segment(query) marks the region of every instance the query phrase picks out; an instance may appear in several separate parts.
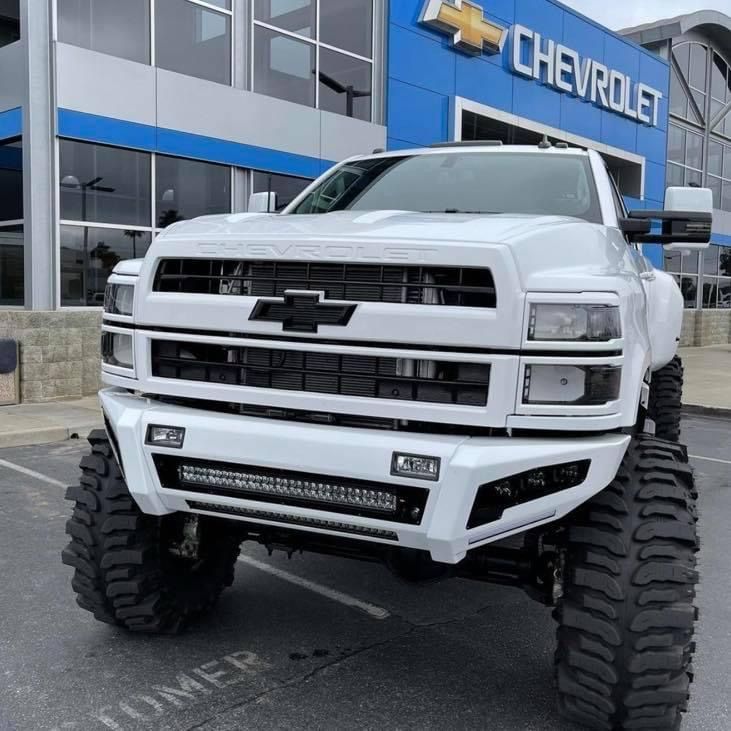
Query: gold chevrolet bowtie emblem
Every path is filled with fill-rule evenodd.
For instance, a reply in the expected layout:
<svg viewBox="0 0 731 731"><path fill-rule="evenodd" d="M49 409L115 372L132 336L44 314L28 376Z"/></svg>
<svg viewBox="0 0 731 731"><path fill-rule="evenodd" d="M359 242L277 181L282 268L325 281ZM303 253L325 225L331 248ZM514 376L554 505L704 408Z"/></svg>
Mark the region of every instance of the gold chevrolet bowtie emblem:
<svg viewBox="0 0 731 731"><path fill-rule="evenodd" d="M455 47L472 55L478 55L484 52L491 53L498 53L502 50L506 35L506 29L485 19L482 7L468 0L455 0L448 2L441 0L427 0L422 13L421 22L441 32L452 36Z"/></svg>

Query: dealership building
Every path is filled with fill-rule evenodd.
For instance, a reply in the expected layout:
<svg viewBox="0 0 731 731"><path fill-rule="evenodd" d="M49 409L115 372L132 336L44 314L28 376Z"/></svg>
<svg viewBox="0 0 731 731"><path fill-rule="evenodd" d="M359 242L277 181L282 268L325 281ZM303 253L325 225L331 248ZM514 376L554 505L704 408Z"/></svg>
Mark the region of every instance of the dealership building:
<svg viewBox="0 0 731 731"><path fill-rule="evenodd" d="M646 247L654 264L676 274L685 298L684 345L731 342L731 17L708 10L615 33L553 0L97 0L0 0L0 335L20 342L20 397L29 402L91 394L98 386L100 306L108 273L119 260L143 256L155 233L172 222L201 215L245 210L250 193L273 190L284 205L337 160L378 148L405 149L448 140L500 139L507 143L537 144L542 138L599 151L611 169L628 208L661 208L666 185L701 185L713 189L715 205L713 244L705 253L688 255Z"/></svg>

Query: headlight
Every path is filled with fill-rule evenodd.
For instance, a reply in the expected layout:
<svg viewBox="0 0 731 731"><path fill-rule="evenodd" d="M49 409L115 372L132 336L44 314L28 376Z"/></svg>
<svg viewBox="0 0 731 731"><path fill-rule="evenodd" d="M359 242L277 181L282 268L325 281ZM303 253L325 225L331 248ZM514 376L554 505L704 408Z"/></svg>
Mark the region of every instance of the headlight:
<svg viewBox="0 0 731 731"><path fill-rule="evenodd" d="M121 284L110 283L106 285L104 301L104 311L109 314L127 316L131 316L133 312L134 286Z"/></svg>
<svg viewBox="0 0 731 731"><path fill-rule="evenodd" d="M537 405L559 405L592 406L603 405L619 398L621 375L621 367L614 366L526 365L523 392L523 403Z"/></svg>
<svg viewBox="0 0 731 731"><path fill-rule="evenodd" d="M619 308L615 306L587 304L554 304L531 304L528 339L532 341L606 342L621 337L621 329Z"/></svg>
<svg viewBox="0 0 731 731"><path fill-rule="evenodd" d="M132 369L134 364L133 355L133 344L132 335L124 333L105 331L102 333L101 346L102 361L106 364L113 366Z"/></svg>

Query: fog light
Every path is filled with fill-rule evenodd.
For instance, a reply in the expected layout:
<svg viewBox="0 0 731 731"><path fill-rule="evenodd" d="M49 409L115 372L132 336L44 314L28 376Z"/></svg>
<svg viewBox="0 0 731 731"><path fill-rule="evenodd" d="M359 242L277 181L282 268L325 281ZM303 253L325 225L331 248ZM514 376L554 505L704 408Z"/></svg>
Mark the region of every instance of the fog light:
<svg viewBox="0 0 731 731"><path fill-rule="evenodd" d="M500 519L506 509L543 497L562 490L578 486L586 480L590 465L590 459L581 461L566 463L530 470L499 481L480 485L467 525L468 529L489 523Z"/></svg>
<svg viewBox="0 0 731 731"><path fill-rule="evenodd" d="M436 457L394 453L392 459L392 465L391 474L418 479L423 479L435 481L439 479L440 463L440 458Z"/></svg>
<svg viewBox="0 0 731 731"><path fill-rule="evenodd" d="M177 427L154 425L149 425L147 430L146 443L153 446L172 448L178 449L182 448L185 435L185 429Z"/></svg>

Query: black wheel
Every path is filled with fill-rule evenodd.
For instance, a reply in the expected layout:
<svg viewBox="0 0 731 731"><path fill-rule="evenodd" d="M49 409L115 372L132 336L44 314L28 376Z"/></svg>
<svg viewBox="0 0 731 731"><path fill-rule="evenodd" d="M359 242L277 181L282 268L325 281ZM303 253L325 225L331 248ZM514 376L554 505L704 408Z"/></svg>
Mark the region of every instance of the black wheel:
<svg viewBox="0 0 731 731"><path fill-rule="evenodd" d="M567 531L562 596L554 613L558 621L556 667L560 711L568 719L596 729L677 729L686 708L692 676L693 632L697 612L693 603L698 579L695 555L698 549L695 483L683 447L646 436L634 438L616 477L610 486L574 513Z"/></svg>
<svg viewBox="0 0 731 731"><path fill-rule="evenodd" d="M655 422L655 436L668 441L680 442L681 407L683 386L683 367L681 358L676 356L672 361L658 371L652 374L648 407L648 416Z"/></svg>
<svg viewBox="0 0 731 731"><path fill-rule="evenodd" d="M61 555L63 562L75 569L72 584L79 606L93 613L98 620L123 626L134 631L174 633L211 608L224 588L232 584L240 540L214 519L201 518L197 522L186 514L174 514L160 518L143 514L129 493L104 430L90 434L91 453L82 459L80 484L68 488L66 498L76 503L65 530L72 539Z"/></svg>

